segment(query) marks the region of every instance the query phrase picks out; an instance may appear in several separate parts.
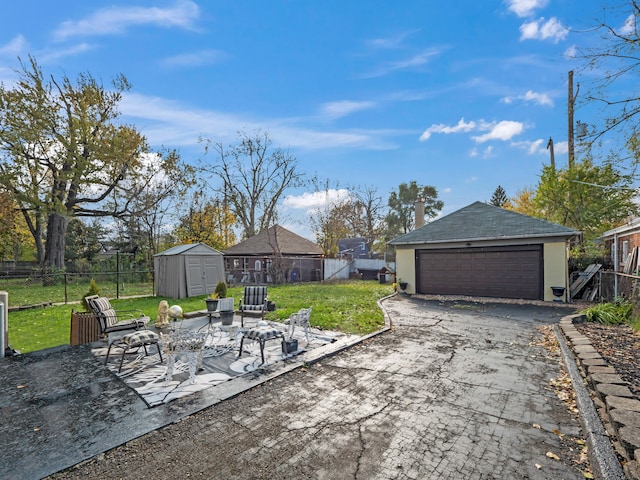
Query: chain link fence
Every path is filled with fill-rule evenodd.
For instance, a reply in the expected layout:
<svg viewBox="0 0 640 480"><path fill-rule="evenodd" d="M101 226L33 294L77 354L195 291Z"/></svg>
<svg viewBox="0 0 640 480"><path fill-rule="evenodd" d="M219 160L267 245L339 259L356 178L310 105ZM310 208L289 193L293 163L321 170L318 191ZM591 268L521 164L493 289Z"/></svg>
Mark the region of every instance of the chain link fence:
<svg viewBox="0 0 640 480"><path fill-rule="evenodd" d="M123 272L66 273L52 274L6 275L0 276L0 291L7 291L9 295L9 304L11 308L56 303L74 303L80 301L88 294L91 280L95 281L101 295L111 298L120 298L130 296L143 296L154 295L154 272L150 270L140 270Z"/></svg>

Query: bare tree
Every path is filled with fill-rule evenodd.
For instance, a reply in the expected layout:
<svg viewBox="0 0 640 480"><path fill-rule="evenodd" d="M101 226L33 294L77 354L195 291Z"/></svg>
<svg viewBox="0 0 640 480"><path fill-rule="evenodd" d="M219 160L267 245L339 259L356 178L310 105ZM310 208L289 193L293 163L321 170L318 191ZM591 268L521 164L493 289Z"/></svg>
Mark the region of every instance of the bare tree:
<svg viewBox="0 0 640 480"><path fill-rule="evenodd" d="M213 186L220 195L243 227L242 238L248 238L277 222L277 208L279 200L287 189L301 185L302 175L297 172L297 159L287 151L280 148L273 148L271 140L267 132L256 131L252 136L242 131L238 133L239 142L225 147L222 143L205 140L205 155L212 151L216 156L212 163L202 168L222 180L221 185Z"/></svg>
<svg viewBox="0 0 640 480"><path fill-rule="evenodd" d="M634 120L640 113L640 94L637 79L640 72L640 37L637 23L640 16L640 2L636 0L622 0L616 4L603 7L602 18L593 29L601 33L601 40L596 47L579 49L576 56L584 61L584 69L596 71L597 75L586 75L587 80L592 79L592 83L587 84L587 93L579 102L602 107L604 115L603 123L595 126L589 131L579 125L577 134L584 143L591 146L604 135L616 131L620 133L635 159L634 163L638 162L638 151L631 143L637 145L640 123Z"/></svg>

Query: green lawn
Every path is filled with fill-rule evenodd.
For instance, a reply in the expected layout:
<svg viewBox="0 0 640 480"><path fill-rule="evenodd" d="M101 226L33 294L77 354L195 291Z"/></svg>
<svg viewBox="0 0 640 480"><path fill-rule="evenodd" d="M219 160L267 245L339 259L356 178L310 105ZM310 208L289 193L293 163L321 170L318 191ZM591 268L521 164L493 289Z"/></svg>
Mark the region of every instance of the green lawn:
<svg viewBox="0 0 640 480"><path fill-rule="evenodd" d="M341 331L347 333L366 334L381 328L384 324L383 314L377 305L377 300L393 292L391 284L380 284L374 281L349 281L336 283L309 283L268 287L269 299L276 303L276 310L267 314L269 320L281 321L288 318L290 314L304 307L313 307L311 318L312 325L320 328ZM9 313L9 343L11 347L25 353L70 343L70 318L72 310L84 311L82 304L69 304L40 308L28 309ZM206 309L204 296L181 299L174 299L163 297L149 297L112 300L112 304L116 309L127 310L141 310L154 321L157 314L158 303L162 300L167 300L171 306L177 304L186 312ZM234 297L236 308L242 296L242 287L231 287L227 295ZM47 298L40 297L40 302L48 302ZM11 306L11 291L8 299Z"/></svg>

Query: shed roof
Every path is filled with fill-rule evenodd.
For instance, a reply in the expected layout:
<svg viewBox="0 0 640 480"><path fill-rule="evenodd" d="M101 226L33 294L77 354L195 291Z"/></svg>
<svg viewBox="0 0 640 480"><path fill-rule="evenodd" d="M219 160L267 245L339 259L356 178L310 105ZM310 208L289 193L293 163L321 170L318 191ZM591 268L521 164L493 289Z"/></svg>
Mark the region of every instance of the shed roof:
<svg viewBox="0 0 640 480"><path fill-rule="evenodd" d="M153 256L168 256L186 254L193 254L216 255L221 255L223 253L203 243L196 243L194 244L189 244L177 245L155 255Z"/></svg>
<svg viewBox="0 0 640 480"><path fill-rule="evenodd" d="M279 225L275 225L263 230L258 234L223 251L225 255L231 256L246 255L252 256L263 255L267 256L276 254L301 256L321 256L323 253L322 249L316 244L290 231Z"/></svg>
<svg viewBox="0 0 640 480"><path fill-rule="evenodd" d="M554 237L569 238L581 232L564 226L477 201L469 205L392 240L388 244L397 245L470 241Z"/></svg>

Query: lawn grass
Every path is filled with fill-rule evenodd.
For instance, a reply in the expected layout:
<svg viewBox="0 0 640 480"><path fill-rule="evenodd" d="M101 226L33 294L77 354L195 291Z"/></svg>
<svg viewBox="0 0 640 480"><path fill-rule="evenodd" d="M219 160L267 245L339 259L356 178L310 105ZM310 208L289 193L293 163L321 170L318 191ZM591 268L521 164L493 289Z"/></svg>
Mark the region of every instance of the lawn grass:
<svg viewBox="0 0 640 480"><path fill-rule="evenodd" d="M282 321L301 308L312 307L311 324L319 328L357 334L367 334L379 329L384 325L383 315L377 304L378 299L393 293L391 284L383 284L373 281L347 281L332 283L309 283L268 287L268 296L276 305L276 310L267 314L267 320ZM25 353L70 343L70 319L72 310L84 311L82 304L67 304L9 312L9 343L12 348ZM205 310L204 296L179 299L150 296L146 297L111 300L114 308L122 310L140 310L155 321L159 302L166 299L170 305L179 304L185 312ZM242 287L230 287L227 295L234 297L236 309L242 296ZM47 298L41 298L39 302L47 302ZM8 303L11 305L11 294Z"/></svg>

